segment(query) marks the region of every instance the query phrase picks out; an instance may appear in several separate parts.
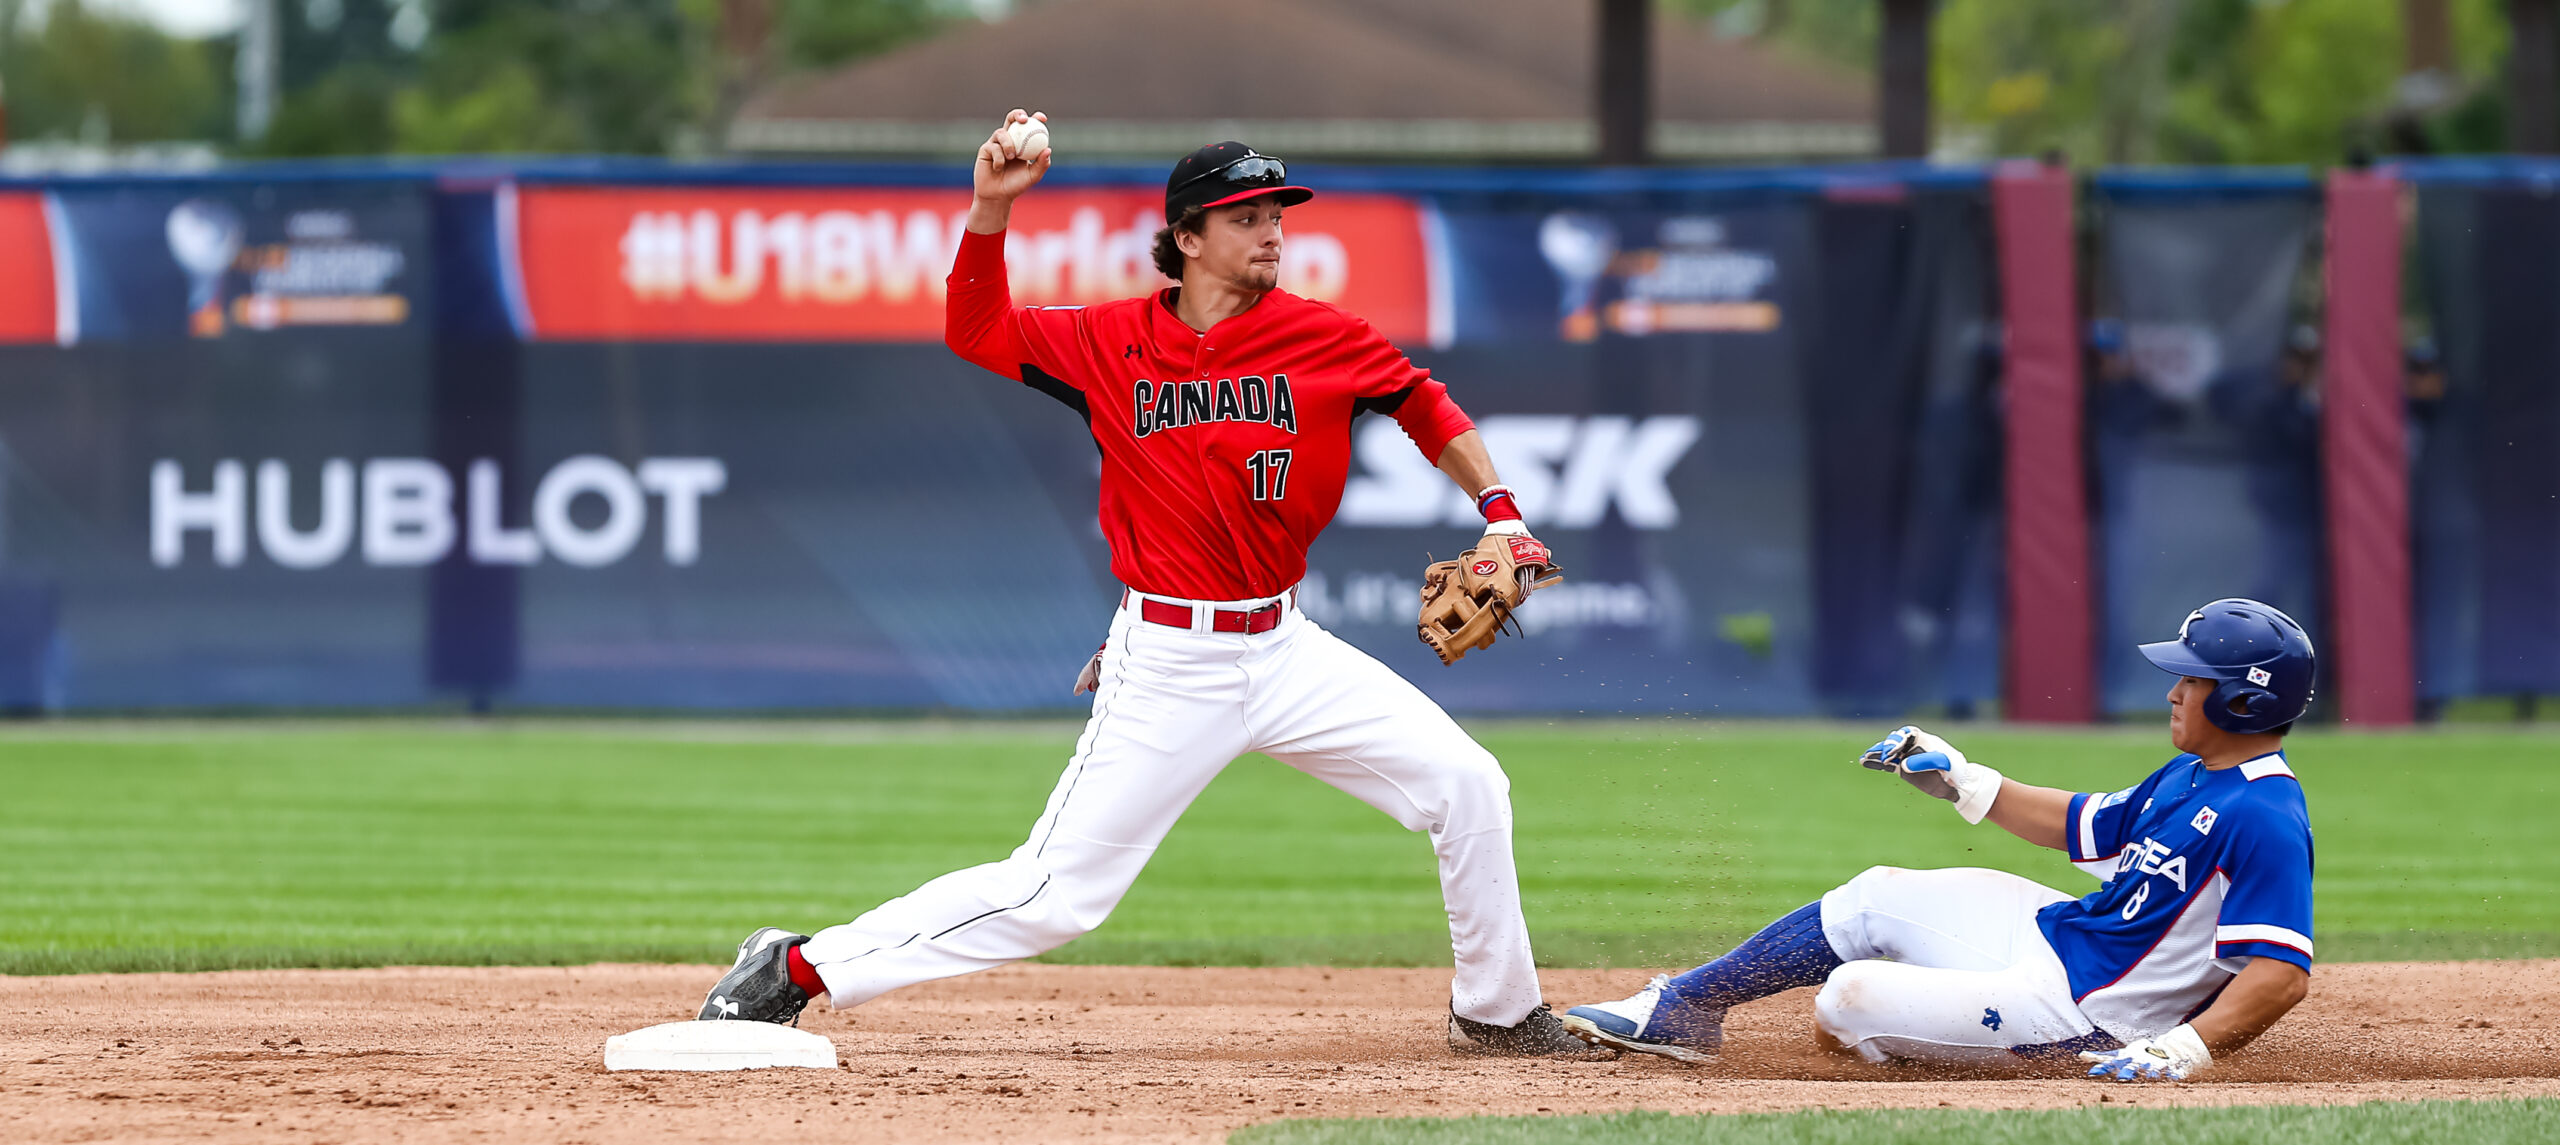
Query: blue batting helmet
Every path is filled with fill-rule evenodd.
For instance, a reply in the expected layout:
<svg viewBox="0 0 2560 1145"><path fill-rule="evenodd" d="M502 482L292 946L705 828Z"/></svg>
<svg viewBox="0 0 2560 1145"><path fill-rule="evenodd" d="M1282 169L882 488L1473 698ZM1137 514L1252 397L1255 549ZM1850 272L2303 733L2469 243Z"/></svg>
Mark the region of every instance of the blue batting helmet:
<svg viewBox="0 0 2560 1145"><path fill-rule="evenodd" d="M2215 726L2235 734L2269 733L2292 723L2306 711L2313 697L2315 653L2310 639L2299 624L2279 609L2247 598L2229 598L2213 601L2187 616L2177 640L2140 645L2140 652L2156 666L2178 675L2216 680L2220 683L2205 704L2205 715Z"/></svg>

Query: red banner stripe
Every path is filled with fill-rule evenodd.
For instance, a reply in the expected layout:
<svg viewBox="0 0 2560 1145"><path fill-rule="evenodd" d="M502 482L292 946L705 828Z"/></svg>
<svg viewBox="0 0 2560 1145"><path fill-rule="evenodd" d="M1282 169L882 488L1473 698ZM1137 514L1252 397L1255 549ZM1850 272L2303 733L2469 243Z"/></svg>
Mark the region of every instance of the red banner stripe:
<svg viewBox="0 0 2560 1145"><path fill-rule="evenodd" d="M966 192L884 189L539 187L518 192L518 257L533 336L553 340L936 341L942 336L944 284L968 207ZM1428 334L1429 280L1420 212L1409 200L1387 195L1340 194L1288 209L1282 287L1359 313L1392 339L1417 342ZM1150 259L1152 236L1162 222L1160 190L1133 188L1035 191L1016 204L1006 249L1017 304L1082 305L1141 295L1166 285Z"/></svg>
<svg viewBox="0 0 2560 1145"><path fill-rule="evenodd" d="M2353 727L2406 725L2415 715L2413 604L2403 362L2400 321L2402 235L2399 185L2386 173L2339 171L2328 180L2322 441L2324 445L2331 588L2331 631L2324 652L2335 666L2342 720Z"/></svg>
<svg viewBox="0 0 2560 1145"><path fill-rule="evenodd" d="M2074 183L2068 170L2031 163L2012 163L1995 173L1993 191L2005 334L2007 618L2006 716L2019 721L2087 722L2096 715L2093 601L2081 428L2083 398L2074 263Z"/></svg>
<svg viewBox="0 0 2560 1145"><path fill-rule="evenodd" d="M53 254L42 194L10 193L0 195L0 343L54 343L59 336Z"/></svg>

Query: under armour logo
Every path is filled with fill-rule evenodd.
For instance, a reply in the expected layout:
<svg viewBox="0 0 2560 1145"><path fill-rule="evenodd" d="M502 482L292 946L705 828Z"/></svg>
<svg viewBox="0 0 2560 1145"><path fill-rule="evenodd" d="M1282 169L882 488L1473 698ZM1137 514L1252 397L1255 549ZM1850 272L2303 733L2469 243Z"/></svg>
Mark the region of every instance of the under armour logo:
<svg viewBox="0 0 2560 1145"><path fill-rule="evenodd" d="M712 999L712 1003L715 1009L719 1011L723 1017L734 1017L738 1015L741 1009L740 1004L730 1000L722 995L715 995Z"/></svg>
<svg viewBox="0 0 2560 1145"><path fill-rule="evenodd" d="M1982 1019L1981 1024L1995 1032L1999 1030L2003 1023L2003 1019L1997 1010L1992 1008L1986 1008Z"/></svg>
<svg viewBox="0 0 2560 1145"><path fill-rule="evenodd" d="M1134 344L1127 344L1124 353L1124 359L1133 359L1139 356L1139 348Z"/></svg>

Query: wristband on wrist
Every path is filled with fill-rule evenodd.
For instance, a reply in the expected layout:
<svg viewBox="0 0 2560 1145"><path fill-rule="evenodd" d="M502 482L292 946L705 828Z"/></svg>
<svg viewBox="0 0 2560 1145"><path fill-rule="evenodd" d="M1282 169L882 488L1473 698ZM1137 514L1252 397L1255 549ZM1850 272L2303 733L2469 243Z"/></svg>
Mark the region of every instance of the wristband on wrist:
<svg viewBox="0 0 2560 1145"><path fill-rule="evenodd" d="M1523 516L1518 507L1512 490L1504 485L1496 484L1486 488L1476 496L1476 507L1488 523L1521 520Z"/></svg>
<svg viewBox="0 0 2560 1145"><path fill-rule="evenodd" d="M2152 1041L2168 1049L2177 1059L2182 1071L2191 1073L2213 1064L2213 1056L2201 1037L2190 1024L2182 1024Z"/></svg>

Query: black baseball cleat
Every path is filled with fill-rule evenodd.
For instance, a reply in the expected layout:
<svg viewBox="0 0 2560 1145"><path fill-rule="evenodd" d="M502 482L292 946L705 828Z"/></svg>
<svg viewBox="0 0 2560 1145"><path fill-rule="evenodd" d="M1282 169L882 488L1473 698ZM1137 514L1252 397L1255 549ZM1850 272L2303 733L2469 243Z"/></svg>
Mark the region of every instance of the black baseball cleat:
<svg viewBox="0 0 2560 1145"><path fill-rule="evenodd" d="M1504 1027L1467 1019L1451 1012L1448 1025L1448 1042L1453 1052L1471 1056L1592 1058L1602 1053L1569 1032L1547 1004L1542 1003L1516 1026Z"/></svg>
<svg viewBox="0 0 2560 1145"><path fill-rule="evenodd" d="M797 1025L798 1016L811 997L791 981L787 958L792 949L810 940L809 936L767 926L756 931L740 944L738 956L731 969L714 984L698 1016L698 1020L742 1020Z"/></svg>

